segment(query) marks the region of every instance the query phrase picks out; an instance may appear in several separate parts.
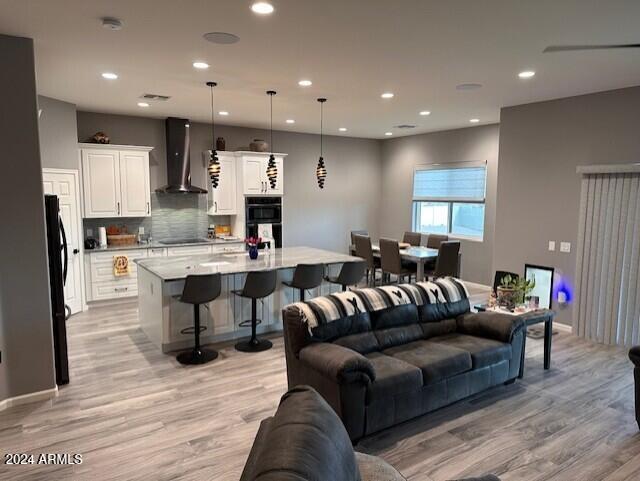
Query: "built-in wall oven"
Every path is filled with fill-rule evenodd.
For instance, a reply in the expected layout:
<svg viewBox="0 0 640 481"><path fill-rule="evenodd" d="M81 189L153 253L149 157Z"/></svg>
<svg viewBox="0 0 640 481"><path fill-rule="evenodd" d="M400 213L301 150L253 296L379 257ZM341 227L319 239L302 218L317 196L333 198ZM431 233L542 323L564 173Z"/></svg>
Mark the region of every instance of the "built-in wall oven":
<svg viewBox="0 0 640 481"><path fill-rule="evenodd" d="M247 237L259 237L259 226L262 224L271 224L272 237L275 243L274 247L278 248L282 246L282 201L281 197L245 197L245 203L246 225L246 233Z"/></svg>

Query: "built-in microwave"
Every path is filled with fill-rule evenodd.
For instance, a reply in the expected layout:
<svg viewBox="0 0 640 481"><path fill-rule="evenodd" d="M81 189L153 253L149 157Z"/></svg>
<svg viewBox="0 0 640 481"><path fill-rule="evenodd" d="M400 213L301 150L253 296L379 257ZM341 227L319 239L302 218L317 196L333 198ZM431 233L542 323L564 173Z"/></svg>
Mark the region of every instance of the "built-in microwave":
<svg viewBox="0 0 640 481"><path fill-rule="evenodd" d="M246 225L246 237L258 237L259 224L272 224L272 235L276 245L271 247L282 248L282 204L281 197L246 197L245 201ZM258 247L263 248L264 244Z"/></svg>
<svg viewBox="0 0 640 481"><path fill-rule="evenodd" d="M281 223L282 219L281 201L281 197L246 197L246 223Z"/></svg>

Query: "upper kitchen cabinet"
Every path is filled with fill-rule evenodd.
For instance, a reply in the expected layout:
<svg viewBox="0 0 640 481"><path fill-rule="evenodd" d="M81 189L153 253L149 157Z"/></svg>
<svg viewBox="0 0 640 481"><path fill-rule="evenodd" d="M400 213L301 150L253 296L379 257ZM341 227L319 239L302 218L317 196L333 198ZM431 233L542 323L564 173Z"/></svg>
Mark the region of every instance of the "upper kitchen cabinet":
<svg viewBox="0 0 640 481"><path fill-rule="evenodd" d="M228 152L218 152L218 157L220 164L220 173L218 187L214 189L209 182L208 189L208 215L237 215L237 209L236 195L237 191L237 182L236 167L237 159L234 153ZM207 164L210 157L210 151L206 151L204 154Z"/></svg>
<svg viewBox="0 0 640 481"><path fill-rule="evenodd" d="M151 215L150 194L149 163L149 153L153 147L126 146L93 144L79 144L82 170L84 206L84 218L130 217L145 217Z"/></svg>
<svg viewBox="0 0 640 481"><path fill-rule="evenodd" d="M266 173L270 153L244 152L237 152L241 159L242 170L243 190L244 194L248 196L258 196L262 195L269 196L280 196L284 194L283 185L283 174L284 158L287 154L274 154L278 173L275 187L272 188Z"/></svg>

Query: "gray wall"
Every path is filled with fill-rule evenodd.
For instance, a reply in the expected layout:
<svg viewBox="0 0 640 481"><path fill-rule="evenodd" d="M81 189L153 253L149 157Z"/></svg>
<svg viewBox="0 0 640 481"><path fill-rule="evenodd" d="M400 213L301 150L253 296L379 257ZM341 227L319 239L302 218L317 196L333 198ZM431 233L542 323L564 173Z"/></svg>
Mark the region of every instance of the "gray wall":
<svg viewBox="0 0 640 481"><path fill-rule="evenodd" d="M576 173L577 165L640 162L640 87L630 88L519 106L503 108L501 112L500 151L498 178L496 227L493 259L495 268L522 271L525 262L553 266L561 271L572 287L575 279L576 249L580 192L580 177ZM571 307L559 311L558 320L571 323ZM571 254L559 253L559 241L571 241ZM548 240L557 241L555 253L548 251Z"/></svg>
<svg viewBox="0 0 640 481"><path fill-rule="evenodd" d="M283 220L284 226L283 245L308 245L346 252L349 239L348 232L353 229L368 229L374 236L378 235L379 216L381 201L379 193L381 184L381 153L379 141L335 136L325 137L324 154L327 165L328 175L324 190L318 189L315 177L315 169L319 154L319 135L274 131L275 150L289 154L285 159ZM153 189L166 183L166 162L164 120L86 112L78 112L78 137L82 142L99 130L105 131L110 137L112 143L155 146L151 156L151 185ZM207 186L206 172L201 153L210 148L210 127L205 124L191 123L191 149L192 183L203 187ZM216 135L226 138L226 150L246 149L253 138L268 139L268 131L228 126L217 126Z"/></svg>
<svg viewBox="0 0 640 481"><path fill-rule="evenodd" d="M0 144L2 148L2 172L0 179L0 194L3 207L0 211L0 224L2 228L0 239L1 266L0 285L0 348L3 352L0 367L0 400L28 393L49 389L55 386L53 361L52 334L44 218L44 204L38 134L35 76L32 40L0 35L0 56L3 60L3 73L0 77L2 114L0 118Z"/></svg>
<svg viewBox="0 0 640 481"><path fill-rule="evenodd" d="M492 263L496 202L499 125L495 124L398 138L384 141L382 151L382 197L380 227L381 235L396 238L401 237L404 231L411 230L413 175L415 166L423 164L448 163L466 161L487 161L487 191L485 211L485 229L483 241L461 240L462 261L461 276L466 280L487 284L492 277L491 268Z"/></svg>
<svg viewBox="0 0 640 481"><path fill-rule="evenodd" d="M73 169L77 170L79 166L77 144L77 128L76 105L44 96L38 96L38 106L41 111L39 119L39 134L42 166L50 168Z"/></svg>

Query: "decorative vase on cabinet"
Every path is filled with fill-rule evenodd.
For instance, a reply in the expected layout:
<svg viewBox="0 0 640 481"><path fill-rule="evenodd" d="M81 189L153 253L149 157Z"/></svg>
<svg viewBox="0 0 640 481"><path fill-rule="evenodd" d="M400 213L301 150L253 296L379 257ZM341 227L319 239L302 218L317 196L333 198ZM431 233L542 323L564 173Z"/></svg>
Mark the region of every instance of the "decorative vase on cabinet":
<svg viewBox="0 0 640 481"><path fill-rule="evenodd" d="M265 140L259 139L254 139L250 144L250 150L254 152L259 152L263 153L269 151L269 145Z"/></svg>

